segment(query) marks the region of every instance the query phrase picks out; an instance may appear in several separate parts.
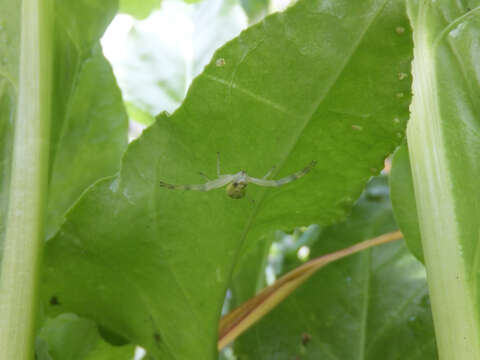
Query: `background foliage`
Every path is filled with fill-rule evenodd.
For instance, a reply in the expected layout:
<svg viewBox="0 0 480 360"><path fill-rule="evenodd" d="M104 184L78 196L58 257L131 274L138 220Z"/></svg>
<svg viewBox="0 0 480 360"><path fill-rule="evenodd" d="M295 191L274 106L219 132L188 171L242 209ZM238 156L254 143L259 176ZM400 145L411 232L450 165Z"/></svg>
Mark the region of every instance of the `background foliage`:
<svg viewBox="0 0 480 360"><path fill-rule="evenodd" d="M337 359L437 359L424 268L406 249L402 241L374 248L327 266L310 279L297 291L236 342L235 349L239 359L291 359L297 357L304 359L332 358ZM336 251L362 241L396 229L390 202L388 185L385 176L380 176L372 180L346 220L338 224L321 229L319 233L310 234L313 239L308 240L311 258ZM295 248L294 252L286 252L281 274L302 263Z"/></svg>

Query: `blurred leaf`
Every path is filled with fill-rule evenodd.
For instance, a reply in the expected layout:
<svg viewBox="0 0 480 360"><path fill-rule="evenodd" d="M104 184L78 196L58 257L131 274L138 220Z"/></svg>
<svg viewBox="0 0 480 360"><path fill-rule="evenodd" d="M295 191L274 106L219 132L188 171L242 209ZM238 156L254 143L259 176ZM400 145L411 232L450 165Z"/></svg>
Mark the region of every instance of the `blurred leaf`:
<svg viewBox="0 0 480 360"><path fill-rule="evenodd" d="M149 16L151 12L155 9L159 8L162 1L160 0L119 0L119 12L129 14L133 16L138 19L143 19Z"/></svg>
<svg viewBox="0 0 480 360"><path fill-rule="evenodd" d="M195 79L183 104L171 117L164 114L135 141L130 144L119 176L99 182L87 192L69 213L68 220L55 238L48 242L45 253L42 296L46 304L53 295L59 299L59 306L49 306L51 312L74 311L146 348L151 356L163 359L216 359L217 325L225 293L235 261L263 235L279 228L289 228L312 223L327 224L337 221L348 212L369 178L381 170L384 158L400 143L408 113L409 79L399 80L398 73L409 73L411 45L408 29L400 35L391 24L408 26L402 1L370 0L366 2L302 0L285 12L267 17L264 22L250 28L218 51L202 75ZM280 178L299 170L314 159L318 161L316 168L303 178L279 188L249 186L246 200L231 200L222 189L206 193L174 191L159 186L159 181L188 184L203 182L197 171L214 174L216 150L221 153L223 174L233 173L245 168L253 176L263 176L273 164L278 166L273 177Z"/></svg>
<svg viewBox="0 0 480 360"><path fill-rule="evenodd" d="M397 242L379 246L330 264L317 273L256 325L239 338L235 344L235 354L239 360L252 359L258 360L265 359L285 360L296 359L385 359L436 359L434 337L424 267L411 256L402 242ZM373 180L354 208L351 215L342 223L325 228L311 249L311 257L329 254L367 239L395 230L395 224L390 204L386 179L381 177Z"/></svg>
<svg viewBox="0 0 480 360"><path fill-rule="evenodd" d="M57 109L56 118L58 124L62 124L61 130L52 141L51 172L49 188L48 219L47 230L48 238L54 234L63 221L65 212L78 198L85 189L100 178L114 174L119 168L121 156L127 145L127 120L120 93L117 87L110 67L97 48L93 55L83 61L79 66L81 70L75 73L75 81L69 95L64 100L66 106L62 114L60 103ZM64 91L65 82L60 84L56 91ZM58 94L57 99L63 97Z"/></svg>
<svg viewBox="0 0 480 360"><path fill-rule="evenodd" d="M312 225L307 228L300 235L298 229L291 235L283 234L282 243L286 242L286 240L291 236L298 239L293 244L283 245L279 252L280 252L277 269L277 275L281 274L294 269L298 266L299 254L300 249L304 246L308 248L310 247L312 243L316 241L319 235L322 230L318 225ZM308 260L308 255L307 258L302 260L304 261ZM278 246L278 242L274 244Z"/></svg>
<svg viewBox="0 0 480 360"><path fill-rule="evenodd" d="M407 145L402 145L395 153L392 162L392 167L390 177L390 185L393 209L397 223L405 237L406 243L409 249L419 260L423 262L423 253L415 199L412 176L411 172Z"/></svg>
<svg viewBox="0 0 480 360"><path fill-rule="evenodd" d="M269 5L271 0L239 0L246 13L249 19L249 23L255 23L266 15L268 14Z"/></svg>
<svg viewBox="0 0 480 360"><path fill-rule="evenodd" d="M292 236L281 231L276 231L274 235L266 236L260 239L251 247L249 252L243 256L235 268L230 288L235 295L231 300L229 311L251 298L255 294L267 286L271 284L266 277L265 269L268 266L272 276L278 277L278 275L294 269L298 264L298 251L301 246L310 246L311 242L316 240L320 231L319 225L311 225L303 232L297 240L299 232L297 228Z"/></svg>
<svg viewBox="0 0 480 360"><path fill-rule="evenodd" d="M205 66L210 63L215 50L236 36L247 27L247 18L238 0L208 0L202 2L195 6L192 14L193 30L192 45L193 43L193 59L191 60L192 78L194 78L203 71Z"/></svg>
<svg viewBox="0 0 480 360"><path fill-rule="evenodd" d="M135 350L135 346L131 345L115 347L103 341L99 334L96 326L94 322L90 320L80 318L73 314L63 314L53 319L49 319L44 323L37 336L36 345L36 360L132 360Z"/></svg>
<svg viewBox="0 0 480 360"><path fill-rule="evenodd" d="M91 184L103 177L114 174L119 168L121 156L127 145L127 119L120 94L110 67L99 51L98 40L116 11L115 0L110 0L100 3L86 0L71 2L58 2L56 9L53 103L52 110L48 204L47 237L53 236L63 221L63 217L66 211ZM14 116L17 93L16 87L19 56L18 51L18 9L19 1L1 1L0 6L2 12L0 19L0 58L6 59L3 64L0 60L0 158L1 165L0 176L0 232L3 232L3 222L7 201Z"/></svg>
<svg viewBox="0 0 480 360"><path fill-rule="evenodd" d="M148 112L144 111L131 102L126 102L125 104L126 108L129 118L130 118L136 122L140 123L140 124L148 126L152 124L155 120Z"/></svg>
<svg viewBox="0 0 480 360"><path fill-rule="evenodd" d="M251 245L247 256L242 257L241 268L236 267L229 288L235 293L235 297L228 304L227 312L231 311L235 307L239 306L242 302L247 300L267 285L265 274L265 268L268 263L270 247L274 239L273 235L260 238L259 241Z"/></svg>
<svg viewBox="0 0 480 360"><path fill-rule="evenodd" d="M132 104L154 116L163 111L173 112L181 103L193 78L199 74L210 60L215 50L236 35L246 27L246 18L237 0L207 0L195 5L188 5L178 0L164 0L160 11L155 12L144 21L135 21L129 31L119 37L117 26L112 26L102 41L105 53L112 64L126 102ZM117 19L119 27L125 19Z"/></svg>
<svg viewBox="0 0 480 360"><path fill-rule="evenodd" d="M256 295L233 310L221 318L219 329L219 337L218 348L222 349L272 310L319 270L330 263L364 250L390 242L402 239L402 234L398 231L394 231L377 237L360 242L351 246L332 253L323 255L313 259L302 265L297 267L293 270L285 274L271 285L263 289Z"/></svg>
<svg viewBox="0 0 480 360"><path fill-rule="evenodd" d="M55 79L51 143L47 233L47 237L53 236L63 221L65 212L89 186L99 179L113 174L119 169L120 159L127 145L127 119L120 92L117 86L110 66L101 53L98 41L116 11L116 0L110 0L100 3L86 0L71 2L59 2L56 8L57 20L54 73Z"/></svg>

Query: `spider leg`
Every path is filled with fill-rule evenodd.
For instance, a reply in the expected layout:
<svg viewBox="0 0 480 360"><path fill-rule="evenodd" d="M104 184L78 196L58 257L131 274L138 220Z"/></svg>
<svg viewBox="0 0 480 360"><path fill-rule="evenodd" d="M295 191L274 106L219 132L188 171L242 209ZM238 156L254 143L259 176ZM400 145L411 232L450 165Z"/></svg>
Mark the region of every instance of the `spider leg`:
<svg viewBox="0 0 480 360"><path fill-rule="evenodd" d="M221 153L217 152L217 175L220 179L221 174L220 173L220 154Z"/></svg>
<svg viewBox="0 0 480 360"><path fill-rule="evenodd" d="M276 166L273 166L262 179L267 179L273 172L276 168Z"/></svg>
<svg viewBox="0 0 480 360"><path fill-rule="evenodd" d="M165 187L172 190L193 190L202 191L206 191L210 190L206 187L206 184L202 184L182 185L175 185L166 183L160 180L159 184L161 187Z"/></svg>
<svg viewBox="0 0 480 360"><path fill-rule="evenodd" d="M205 173L201 172L199 172L200 175L204 177L207 181L210 181L211 180Z"/></svg>
<svg viewBox="0 0 480 360"><path fill-rule="evenodd" d="M317 161L312 161L308 166L301 170L293 174L283 178L276 180L268 180L255 178L248 176L247 180L255 184L260 186L271 187L278 187L296 180L302 177L310 171L315 165Z"/></svg>
<svg viewBox="0 0 480 360"><path fill-rule="evenodd" d="M224 175L217 179L209 181L204 184L196 184L176 185L170 184L160 181L159 184L161 187L165 187L172 190L189 190L204 191L208 191L224 186L229 183L233 180L233 175Z"/></svg>

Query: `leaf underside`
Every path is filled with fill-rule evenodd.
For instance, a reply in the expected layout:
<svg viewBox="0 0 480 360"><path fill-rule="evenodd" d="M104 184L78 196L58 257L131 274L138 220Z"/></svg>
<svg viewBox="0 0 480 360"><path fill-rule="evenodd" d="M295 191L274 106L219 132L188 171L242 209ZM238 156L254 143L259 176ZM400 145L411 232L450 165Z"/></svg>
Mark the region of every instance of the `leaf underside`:
<svg viewBox="0 0 480 360"><path fill-rule="evenodd" d="M171 116L162 115L138 140L131 143L124 158L119 176L97 182L68 213L66 222L57 235L46 244L42 296L50 314L72 311L95 320L102 326L146 348L152 356L163 359L216 358L217 322L234 262L255 245L261 235L275 229L315 223L329 224L345 216L371 175L381 171L384 159L402 139L408 112L410 80L401 74L409 74L411 43L402 1L370 0L365 2L304 0L282 13L275 14L247 30L216 52L211 62L193 83L182 106ZM232 200L220 189L209 192L183 192L160 188L159 181L177 184L193 184L203 181L197 172L202 171L213 177L217 151L221 153L222 173L235 173L244 168L252 176L261 177L275 164L277 169L273 179L289 175L314 160L318 162L316 168L303 178L279 188L270 189L249 185L246 200ZM57 306L48 305L53 295L59 300Z"/></svg>

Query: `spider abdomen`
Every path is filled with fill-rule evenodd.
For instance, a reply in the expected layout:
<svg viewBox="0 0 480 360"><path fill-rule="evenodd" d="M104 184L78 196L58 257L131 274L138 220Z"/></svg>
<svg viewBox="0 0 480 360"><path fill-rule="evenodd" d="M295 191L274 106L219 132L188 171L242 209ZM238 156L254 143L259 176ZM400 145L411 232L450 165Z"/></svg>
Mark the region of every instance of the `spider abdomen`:
<svg viewBox="0 0 480 360"><path fill-rule="evenodd" d="M246 188L247 184L243 182L232 182L228 184L226 188L226 192L228 196L234 199L239 199L244 197L246 192Z"/></svg>

